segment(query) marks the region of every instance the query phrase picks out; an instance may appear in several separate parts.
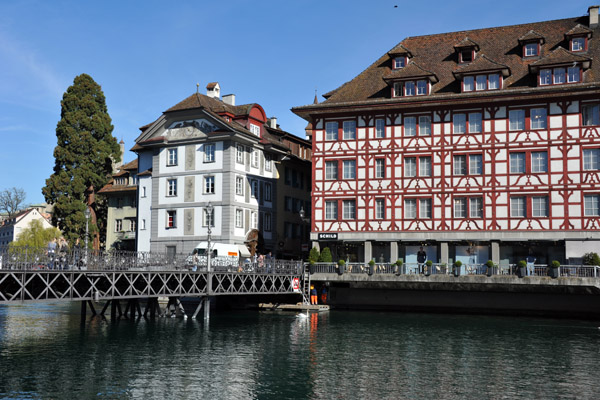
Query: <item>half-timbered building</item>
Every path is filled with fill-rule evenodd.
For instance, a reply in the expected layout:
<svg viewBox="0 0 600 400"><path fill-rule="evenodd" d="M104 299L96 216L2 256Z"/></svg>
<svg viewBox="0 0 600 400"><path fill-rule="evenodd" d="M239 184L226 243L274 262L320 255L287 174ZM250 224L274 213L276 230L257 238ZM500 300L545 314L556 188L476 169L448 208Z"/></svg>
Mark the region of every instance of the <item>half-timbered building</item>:
<svg viewBox="0 0 600 400"><path fill-rule="evenodd" d="M353 79L325 95L325 102L293 108L294 112L309 121L313 145L311 238L315 245L331 247L337 259L416 262L416 253L422 245L433 262L515 262L534 252L538 263L578 258L588 251L597 251L600 244L600 30L598 26L598 6L592 6L584 16L551 21L406 38Z"/></svg>

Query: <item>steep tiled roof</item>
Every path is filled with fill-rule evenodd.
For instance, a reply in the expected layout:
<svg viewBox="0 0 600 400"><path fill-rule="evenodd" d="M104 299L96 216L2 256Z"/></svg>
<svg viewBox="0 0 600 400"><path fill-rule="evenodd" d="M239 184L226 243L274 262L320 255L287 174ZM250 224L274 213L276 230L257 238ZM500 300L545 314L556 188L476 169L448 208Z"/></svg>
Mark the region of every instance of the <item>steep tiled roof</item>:
<svg viewBox="0 0 600 400"><path fill-rule="evenodd" d="M437 78L433 72L424 69L414 62L410 62L406 67L389 71L384 77L383 79L388 80L398 80L415 78L426 77L430 77L434 82L437 81Z"/></svg>
<svg viewBox="0 0 600 400"><path fill-rule="evenodd" d="M580 55L572 53L568 51L562 47L558 47L558 48L537 61L531 64L531 68L538 67L565 64L589 62L591 58Z"/></svg>
<svg viewBox="0 0 600 400"><path fill-rule="evenodd" d="M454 43L454 48L458 49L463 48L468 48L473 47L477 49L479 49L479 45L468 37L465 37L463 40L455 44Z"/></svg>
<svg viewBox="0 0 600 400"><path fill-rule="evenodd" d="M535 41L540 41L543 43L545 39L544 36L533 30L530 30L530 31L520 37L519 37L518 41L521 43Z"/></svg>
<svg viewBox="0 0 600 400"><path fill-rule="evenodd" d="M502 71L505 76L509 75L510 71L509 67L503 64L498 63L490 59L483 54L479 54L476 58L472 63L463 66L453 73L458 77L467 74L479 72L498 71Z"/></svg>
<svg viewBox="0 0 600 400"><path fill-rule="evenodd" d="M571 36L584 35L592 34L590 33L594 32L590 29L580 24L578 24L564 34L569 37Z"/></svg>
<svg viewBox="0 0 600 400"><path fill-rule="evenodd" d="M399 44L396 46L391 50L387 53L391 56L406 54L410 57L412 57L412 52L401 44Z"/></svg>
<svg viewBox="0 0 600 400"><path fill-rule="evenodd" d="M588 25L588 16L525 24L421 36L406 38L392 49L403 47L411 50L413 56L411 60L425 70L434 73L440 81L432 86L429 98L453 95L478 96L486 96L483 92L461 94L460 83L453 74L463 66L458 63L455 46L464 42L466 38L479 46L481 52L494 62L510 69L510 75L503 80L503 89L496 93L503 93L513 90L531 89L537 87L537 77L529 71L529 65L542 59L534 58L524 58L519 38L526 37L531 30L545 38L545 44L541 46L540 56L544 58L559 47L568 47L569 43L564 35L579 24ZM392 60L387 52L352 80L327 93L325 101L317 105L304 106L316 109L340 103L375 102L383 100L404 101L404 98L391 99L391 91L387 81L392 70ZM592 83L600 83L600 62L591 62L591 68L584 73L581 85ZM587 56L592 59L600 56L600 45L595 39L589 41ZM295 111L305 107L294 107Z"/></svg>

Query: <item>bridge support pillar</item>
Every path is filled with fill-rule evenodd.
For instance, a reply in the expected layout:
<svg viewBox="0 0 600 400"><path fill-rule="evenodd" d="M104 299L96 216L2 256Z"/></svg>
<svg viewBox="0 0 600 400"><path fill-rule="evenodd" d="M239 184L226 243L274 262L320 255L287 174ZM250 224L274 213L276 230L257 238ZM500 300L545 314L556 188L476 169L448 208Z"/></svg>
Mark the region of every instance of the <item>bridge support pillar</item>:
<svg viewBox="0 0 600 400"><path fill-rule="evenodd" d="M84 322L86 319L87 306L87 302L88 301L85 300L81 301L81 322Z"/></svg>
<svg viewBox="0 0 600 400"><path fill-rule="evenodd" d="M117 304L115 304L119 301L114 299L111 302L111 321L112 321L116 320Z"/></svg>
<svg viewBox="0 0 600 400"><path fill-rule="evenodd" d="M204 320L209 320L210 316L210 300L208 296L206 296L202 299L203 305L203 314Z"/></svg>

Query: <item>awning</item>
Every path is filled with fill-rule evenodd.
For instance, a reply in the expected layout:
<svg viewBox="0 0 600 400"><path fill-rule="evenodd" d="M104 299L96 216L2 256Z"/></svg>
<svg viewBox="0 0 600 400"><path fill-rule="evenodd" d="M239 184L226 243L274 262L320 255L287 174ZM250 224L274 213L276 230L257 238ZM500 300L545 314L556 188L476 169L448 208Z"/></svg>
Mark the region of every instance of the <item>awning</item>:
<svg viewBox="0 0 600 400"><path fill-rule="evenodd" d="M240 257L246 258L251 256L250 252L249 251L245 245L238 245L238 248L240 253Z"/></svg>

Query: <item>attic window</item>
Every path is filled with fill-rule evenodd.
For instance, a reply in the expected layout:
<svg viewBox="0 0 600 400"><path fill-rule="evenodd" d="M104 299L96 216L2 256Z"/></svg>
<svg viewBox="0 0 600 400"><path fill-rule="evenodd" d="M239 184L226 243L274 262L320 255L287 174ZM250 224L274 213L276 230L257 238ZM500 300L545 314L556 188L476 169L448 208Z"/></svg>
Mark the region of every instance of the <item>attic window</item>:
<svg viewBox="0 0 600 400"><path fill-rule="evenodd" d="M250 131L257 136L261 137L260 136L260 128L259 126L254 124L250 124Z"/></svg>
<svg viewBox="0 0 600 400"><path fill-rule="evenodd" d="M571 39L571 51L575 52L588 50L587 49L587 41L585 37L575 37Z"/></svg>
<svg viewBox="0 0 600 400"><path fill-rule="evenodd" d="M397 69L404 68L406 64L406 57L404 56L398 56L393 59L393 69Z"/></svg>
<svg viewBox="0 0 600 400"><path fill-rule="evenodd" d="M538 56L539 54L539 44L537 43L528 43L524 45L523 50L523 56L526 57L531 57Z"/></svg>
<svg viewBox="0 0 600 400"><path fill-rule="evenodd" d="M472 49L465 49L460 51L459 56L459 63L469 63L473 61L474 57L474 50Z"/></svg>

